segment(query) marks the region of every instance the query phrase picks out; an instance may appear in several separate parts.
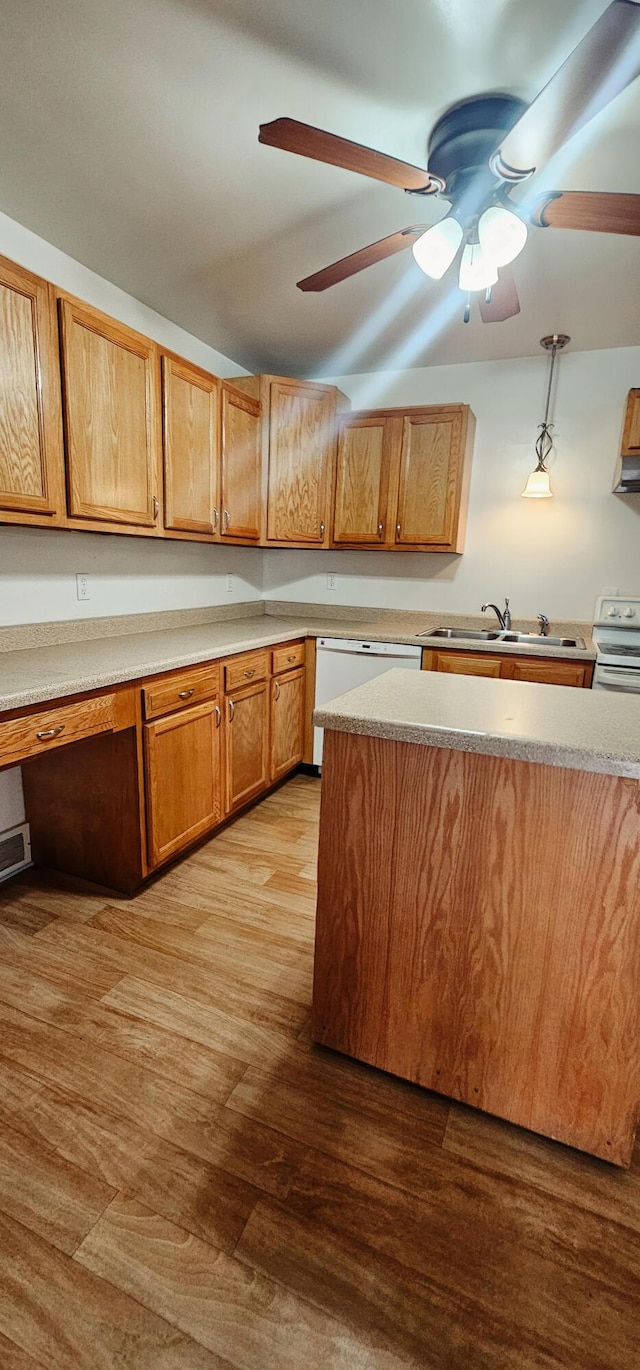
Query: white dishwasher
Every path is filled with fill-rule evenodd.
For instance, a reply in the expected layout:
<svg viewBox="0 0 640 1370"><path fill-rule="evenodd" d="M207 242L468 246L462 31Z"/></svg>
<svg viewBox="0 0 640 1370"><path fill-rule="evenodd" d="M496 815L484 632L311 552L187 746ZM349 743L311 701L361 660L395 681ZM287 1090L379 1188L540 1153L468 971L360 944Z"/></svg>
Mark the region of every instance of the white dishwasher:
<svg viewBox="0 0 640 1370"><path fill-rule="evenodd" d="M419 670L421 666L422 647L418 645L409 645L341 639L318 638L316 649L316 678L315 707L320 706L394 667ZM313 765L320 766L322 761L323 729L314 727Z"/></svg>

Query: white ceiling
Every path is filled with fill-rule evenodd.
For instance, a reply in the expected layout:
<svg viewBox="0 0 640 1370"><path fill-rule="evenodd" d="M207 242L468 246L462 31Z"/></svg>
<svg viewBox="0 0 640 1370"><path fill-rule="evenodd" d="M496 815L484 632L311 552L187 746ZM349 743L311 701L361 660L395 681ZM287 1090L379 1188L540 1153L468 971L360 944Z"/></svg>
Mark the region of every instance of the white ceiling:
<svg viewBox="0 0 640 1370"><path fill-rule="evenodd" d="M542 333L568 331L577 350L640 342L640 240L602 235L535 230L515 268L523 312L501 325L462 324L462 297L450 282L430 283L415 266L409 251L321 294L302 295L295 280L384 235L418 221L435 222L447 208L442 202L411 199L398 190L257 144L258 124L286 114L424 165L429 128L451 102L482 91L507 90L529 101L606 6L606 0L323 0L70 0L0 0L3 61L0 88L0 209L248 368L317 375L535 354ZM539 177L540 188L640 190L640 79Z"/></svg>

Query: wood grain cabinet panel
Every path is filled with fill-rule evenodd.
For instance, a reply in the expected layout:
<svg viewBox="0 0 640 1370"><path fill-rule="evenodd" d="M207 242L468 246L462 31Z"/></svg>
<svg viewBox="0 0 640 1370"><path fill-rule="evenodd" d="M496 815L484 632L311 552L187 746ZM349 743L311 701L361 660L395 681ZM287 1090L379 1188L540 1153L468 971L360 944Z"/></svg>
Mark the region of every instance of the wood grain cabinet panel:
<svg viewBox="0 0 640 1370"><path fill-rule="evenodd" d="M159 494L159 403L157 350L153 342L89 307L63 297L60 303L62 326L64 398L66 437L68 512L71 518L158 530Z"/></svg>
<svg viewBox="0 0 640 1370"><path fill-rule="evenodd" d="M333 543L350 545L365 544L375 545L385 541L387 533L389 482L393 459L393 442L399 421L386 416L371 414L355 414L343 418L340 424L337 453L333 530Z"/></svg>
<svg viewBox="0 0 640 1370"><path fill-rule="evenodd" d="M423 653L423 669L445 673L472 675L498 678L501 673L502 659L498 656L464 654L460 652L446 652L432 651Z"/></svg>
<svg viewBox="0 0 640 1370"><path fill-rule="evenodd" d="M113 694L104 694L68 703L61 703L43 710L0 722L0 767L5 767L91 736L114 730L117 725L116 698Z"/></svg>
<svg viewBox="0 0 640 1370"><path fill-rule="evenodd" d="M423 651L422 669L442 672L499 678L579 688L590 687L593 671L593 664L545 657L521 657L506 655L428 649Z"/></svg>
<svg viewBox="0 0 640 1370"><path fill-rule="evenodd" d="M289 643L274 649L271 654L272 670L274 675L291 670L305 664L306 650L304 640L297 642Z"/></svg>
<svg viewBox="0 0 640 1370"><path fill-rule="evenodd" d="M55 302L46 282L4 259L0 259L0 464L0 517L5 521L54 523L64 513L63 453Z"/></svg>
<svg viewBox="0 0 640 1370"><path fill-rule="evenodd" d="M264 679L268 673L269 658L267 651L255 651L230 658L225 665L225 689L226 693L241 689L253 682Z"/></svg>
<svg viewBox="0 0 640 1370"><path fill-rule="evenodd" d="M502 673L503 678L573 687L581 687L590 682L591 668L578 662L549 659L504 658L502 665Z"/></svg>
<svg viewBox="0 0 640 1370"><path fill-rule="evenodd" d="M305 672L303 667L271 680L270 781L278 780L302 760L304 739Z"/></svg>
<svg viewBox="0 0 640 1370"><path fill-rule="evenodd" d="M437 410L404 415L399 479L395 539L397 545L434 545L454 549L464 454L463 412L461 407L456 411Z"/></svg>
<svg viewBox="0 0 640 1370"><path fill-rule="evenodd" d="M622 456L640 456L640 387L629 390L626 407L622 445Z"/></svg>
<svg viewBox="0 0 640 1370"><path fill-rule="evenodd" d="M215 826L222 818L222 780L221 709L217 700L191 708L144 726L144 736L149 862L153 869Z"/></svg>
<svg viewBox="0 0 640 1370"><path fill-rule="evenodd" d="M335 442L336 393L334 389L293 381L273 380L270 389L267 518L267 541L325 546L328 538L330 479Z"/></svg>
<svg viewBox="0 0 640 1370"><path fill-rule="evenodd" d="M268 782L269 692L268 682L263 680L228 696L226 700L225 736L226 740L226 812L230 813L241 807L265 788Z"/></svg>
<svg viewBox="0 0 640 1370"><path fill-rule="evenodd" d="M220 451L219 430L219 382L217 378L177 357L164 353L162 362L164 493L164 525L166 529L195 534L215 534L219 525L218 488Z"/></svg>
<svg viewBox="0 0 640 1370"><path fill-rule="evenodd" d="M159 679L148 684L142 690L145 718L149 719L212 699L220 692L220 669L215 665L200 667L185 670L170 676L165 675Z"/></svg>
<svg viewBox="0 0 640 1370"><path fill-rule="evenodd" d="M221 461L221 516L220 533L223 538L243 542L260 542L263 524L262 505L261 406L259 400L224 382L221 387L222 432Z"/></svg>

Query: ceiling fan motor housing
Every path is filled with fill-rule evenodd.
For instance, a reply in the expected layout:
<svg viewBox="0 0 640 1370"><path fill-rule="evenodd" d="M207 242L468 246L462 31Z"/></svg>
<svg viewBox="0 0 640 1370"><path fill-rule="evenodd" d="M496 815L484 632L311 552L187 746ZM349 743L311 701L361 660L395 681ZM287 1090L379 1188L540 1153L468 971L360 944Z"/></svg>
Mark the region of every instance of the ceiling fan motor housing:
<svg viewBox="0 0 640 1370"><path fill-rule="evenodd" d="M462 200L471 201L479 208L495 191L497 178L489 167L489 159L506 134L514 125L527 107L525 102L511 95L491 94L472 97L451 107L435 124L430 135L428 147L428 167L430 173L445 181L445 196L457 205Z"/></svg>

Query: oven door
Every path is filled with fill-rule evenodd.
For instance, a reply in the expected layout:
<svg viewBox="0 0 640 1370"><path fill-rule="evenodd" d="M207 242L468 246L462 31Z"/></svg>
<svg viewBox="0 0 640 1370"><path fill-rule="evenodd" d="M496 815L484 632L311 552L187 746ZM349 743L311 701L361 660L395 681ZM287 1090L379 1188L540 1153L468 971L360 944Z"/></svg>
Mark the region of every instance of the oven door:
<svg viewBox="0 0 640 1370"><path fill-rule="evenodd" d="M640 693L640 668L596 664L592 688L597 689L615 690L619 692Z"/></svg>

